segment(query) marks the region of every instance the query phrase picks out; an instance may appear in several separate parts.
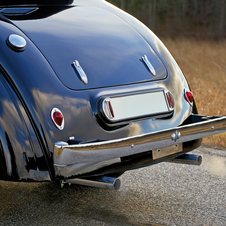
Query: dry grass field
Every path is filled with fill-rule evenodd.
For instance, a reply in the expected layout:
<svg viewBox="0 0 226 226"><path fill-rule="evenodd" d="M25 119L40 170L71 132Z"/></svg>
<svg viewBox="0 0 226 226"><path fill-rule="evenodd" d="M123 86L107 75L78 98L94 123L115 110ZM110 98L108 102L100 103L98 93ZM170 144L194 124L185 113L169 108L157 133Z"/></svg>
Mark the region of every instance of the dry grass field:
<svg viewBox="0 0 226 226"><path fill-rule="evenodd" d="M206 115L226 115L226 41L222 42L201 41L186 39L180 39L176 40L168 39L163 39L164 43L174 57L178 63L189 83L192 91L194 95L199 114ZM203 143L208 146L221 147L226 148L226 133L224 134L216 135L211 137L205 138Z"/></svg>

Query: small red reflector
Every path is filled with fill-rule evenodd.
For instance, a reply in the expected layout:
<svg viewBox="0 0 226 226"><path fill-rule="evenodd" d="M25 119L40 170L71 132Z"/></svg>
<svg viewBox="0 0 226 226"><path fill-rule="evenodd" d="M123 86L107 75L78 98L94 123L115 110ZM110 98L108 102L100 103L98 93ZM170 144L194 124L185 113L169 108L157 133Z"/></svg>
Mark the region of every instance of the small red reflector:
<svg viewBox="0 0 226 226"><path fill-rule="evenodd" d="M64 117L61 111L57 108L53 108L51 112L51 118L55 125L58 129L63 130L64 126Z"/></svg>
<svg viewBox="0 0 226 226"><path fill-rule="evenodd" d="M188 91L186 91L185 94L185 98L188 102L192 103L194 99L193 94L192 92Z"/></svg>
<svg viewBox="0 0 226 226"><path fill-rule="evenodd" d="M63 121L63 116L61 112L57 112L57 111L53 113L53 118L55 122L58 126L61 126Z"/></svg>
<svg viewBox="0 0 226 226"><path fill-rule="evenodd" d="M175 104L174 99L171 93L169 92L167 92L166 95L169 107L172 109L174 109Z"/></svg>

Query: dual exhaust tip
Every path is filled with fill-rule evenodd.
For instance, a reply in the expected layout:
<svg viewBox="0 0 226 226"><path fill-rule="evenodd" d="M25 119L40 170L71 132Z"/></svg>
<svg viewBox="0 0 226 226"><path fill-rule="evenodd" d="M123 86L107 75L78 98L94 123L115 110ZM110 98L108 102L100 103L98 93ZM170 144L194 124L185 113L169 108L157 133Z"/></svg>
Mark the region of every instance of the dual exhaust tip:
<svg viewBox="0 0 226 226"><path fill-rule="evenodd" d="M72 179L68 179L64 181L61 181L61 186L62 188L64 184L70 184L68 185L74 184L88 186L92 187L105 188L115 190L119 190L120 186L121 186L121 182L119 178L107 177L108 176L104 176L100 177L96 177L84 179L78 179L80 178Z"/></svg>
<svg viewBox="0 0 226 226"><path fill-rule="evenodd" d="M200 155L186 154L182 154L175 158L167 160L166 162L176 163L183 164L196 165L200 166L198 165L201 165L202 161L202 156Z"/></svg>
<svg viewBox="0 0 226 226"><path fill-rule="evenodd" d="M120 186L121 186L121 182L119 178L108 177L106 176L102 176L100 177L95 177L84 179L77 178L75 179L69 179L61 181L61 187L65 186L63 185L66 184L70 184L68 185L74 184L88 186L92 187L105 188L115 190L119 190ZM188 154L183 154L175 158L167 160L167 162L178 163L182 164L197 165L201 165L202 161L202 156L198 155Z"/></svg>

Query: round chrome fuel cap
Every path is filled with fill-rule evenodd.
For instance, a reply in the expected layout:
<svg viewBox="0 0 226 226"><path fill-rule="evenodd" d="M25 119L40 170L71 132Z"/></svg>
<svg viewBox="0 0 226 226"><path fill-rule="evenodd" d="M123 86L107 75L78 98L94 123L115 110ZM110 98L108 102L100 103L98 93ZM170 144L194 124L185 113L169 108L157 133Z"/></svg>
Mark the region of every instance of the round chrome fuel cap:
<svg viewBox="0 0 226 226"><path fill-rule="evenodd" d="M13 50L22 51L25 49L26 45L26 40L21 36L16 34L12 34L8 37L8 41L7 39L9 45Z"/></svg>

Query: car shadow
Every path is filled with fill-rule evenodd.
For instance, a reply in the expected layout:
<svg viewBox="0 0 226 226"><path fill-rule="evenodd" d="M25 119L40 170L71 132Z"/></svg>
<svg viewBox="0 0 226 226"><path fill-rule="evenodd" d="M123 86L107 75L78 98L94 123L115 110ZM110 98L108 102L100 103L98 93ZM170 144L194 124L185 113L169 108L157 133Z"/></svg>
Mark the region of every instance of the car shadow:
<svg viewBox="0 0 226 226"><path fill-rule="evenodd" d="M20 222L22 221L27 223L31 222L31 225L37 223L41 225L45 218L50 222L56 222L60 225L68 221L71 222L78 222L86 225L92 222L94 224L103 223L115 225L133 225L124 212L123 201L119 198L120 191L118 191L81 186L73 185L70 186L66 185L62 189L59 183L54 182L38 183L4 182L0 182L0 198L2 205L0 205L0 212L1 222L10 223L10 218Z"/></svg>

